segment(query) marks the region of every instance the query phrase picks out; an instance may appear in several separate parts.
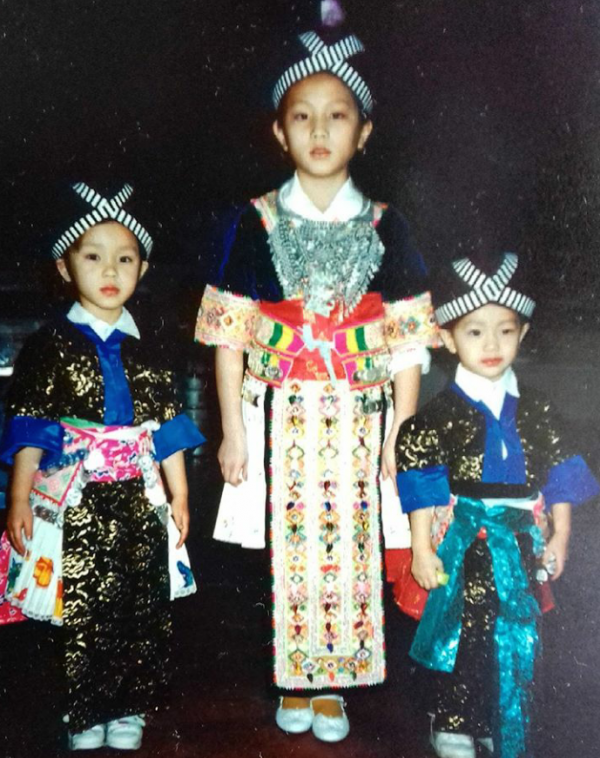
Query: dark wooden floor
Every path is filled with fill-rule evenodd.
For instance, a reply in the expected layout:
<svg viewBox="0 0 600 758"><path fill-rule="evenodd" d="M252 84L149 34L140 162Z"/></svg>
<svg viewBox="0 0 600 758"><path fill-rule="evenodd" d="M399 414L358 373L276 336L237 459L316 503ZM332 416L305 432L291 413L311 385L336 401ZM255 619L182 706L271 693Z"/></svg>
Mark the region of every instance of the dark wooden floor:
<svg viewBox="0 0 600 758"><path fill-rule="evenodd" d="M169 709L157 714L147 728L139 758L318 758L322 756L352 758L418 758L427 755L427 719L419 704L419 678L407 655L413 624L391 608L387 625L389 681L384 686L350 693L347 698L352 730L348 739L337 745L320 744L310 733L298 736L286 735L277 728L273 718L276 702L267 685L270 659L267 570L267 556L263 551L251 552L213 542L209 536L219 489L217 474L205 458L190 467L193 490L194 529L188 544L201 586L197 595L174 604L177 637L173 663L173 682ZM536 758L596 758L600 753L600 617L598 586L600 527L596 503L577 512L569 571L556 590L560 608L547 616L544 624L543 701L535 727ZM50 662L54 645L45 625L26 623L0 629L0 758L51 758L67 754L57 689L58 674ZM116 755L114 750L104 749L88 753L95 756Z"/></svg>

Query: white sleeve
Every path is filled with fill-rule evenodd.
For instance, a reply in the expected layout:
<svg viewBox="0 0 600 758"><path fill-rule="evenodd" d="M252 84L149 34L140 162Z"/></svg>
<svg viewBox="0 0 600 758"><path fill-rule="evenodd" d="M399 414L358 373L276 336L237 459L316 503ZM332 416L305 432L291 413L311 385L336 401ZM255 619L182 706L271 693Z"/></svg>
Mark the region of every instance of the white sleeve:
<svg viewBox="0 0 600 758"><path fill-rule="evenodd" d="M397 373L416 365L421 365L422 369L422 374L427 374L430 368L431 360L429 349L422 345L413 345L415 344L393 349L388 369L390 377L392 380Z"/></svg>

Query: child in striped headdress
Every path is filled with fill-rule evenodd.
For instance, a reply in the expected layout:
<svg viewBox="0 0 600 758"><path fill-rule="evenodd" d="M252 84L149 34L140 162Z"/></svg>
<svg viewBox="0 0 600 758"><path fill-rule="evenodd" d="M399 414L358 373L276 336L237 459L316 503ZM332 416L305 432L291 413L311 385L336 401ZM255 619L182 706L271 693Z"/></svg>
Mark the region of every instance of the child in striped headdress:
<svg viewBox="0 0 600 758"><path fill-rule="evenodd" d="M122 749L139 749L146 718L158 707L167 678L171 627L169 600L196 591L184 544L188 531L188 496L183 450L203 443L202 435L181 411L175 396L173 374L157 361L153 343L142 339L133 317L124 307L147 268L153 240L132 209L133 188L128 184L105 192L80 182L68 188L52 252L61 277L72 286L75 301L67 314L48 323L26 341L17 361L5 402L7 422L0 445L0 459L12 466L9 516L0 551L0 592L10 610L2 619L31 618L59 625L67 692L64 708L71 750L87 750L107 746ZM171 504L161 482L161 469L166 481Z"/></svg>
<svg viewBox="0 0 600 758"><path fill-rule="evenodd" d="M318 739L335 742L348 735L349 725L338 690L382 683L385 673L380 520L380 475L385 478L386 499L400 516L394 489L394 444L400 423L415 411L422 369L435 333L422 258L412 245L406 221L394 207L365 198L350 177L350 161L364 149L372 130L373 95L362 69L363 45L356 36L339 28L308 31L284 46L288 57L273 88L274 136L295 165L295 173L282 187L250 201L236 226L235 240L219 280L206 287L197 324L197 340L216 346L216 369L223 428L219 459L225 483L215 537L249 547L264 547L266 490L270 506L273 585L274 680L282 696L275 721L286 732L312 731ZM268 407L268 478L264 470L265 403Z"/></svg>
<svg viewBox="0 0 600 758"><path fill-rule="evenodd" d="M446 348L460 360L453 383L402 425L396 444L397 483L403 509L410 514L412 537L412 574L418 586L430 593L423 611L416 592L404 587L398 594L401 607L414 616L422 615L410 655L430 671L427 710L432 717L431 743L439 758L476 758L478 743L499 758L520 758L531 754L529 732L534 666L539 647L539 617L549 590L541 590L550 573L555 580L562 574L567 557L572 507L600 493L600 487L582 458L575 454L549 400L518 382L513 367L535 306L530 294L522 262L514 252L458 259L435 273L432 289L435 313Z"/></svg>

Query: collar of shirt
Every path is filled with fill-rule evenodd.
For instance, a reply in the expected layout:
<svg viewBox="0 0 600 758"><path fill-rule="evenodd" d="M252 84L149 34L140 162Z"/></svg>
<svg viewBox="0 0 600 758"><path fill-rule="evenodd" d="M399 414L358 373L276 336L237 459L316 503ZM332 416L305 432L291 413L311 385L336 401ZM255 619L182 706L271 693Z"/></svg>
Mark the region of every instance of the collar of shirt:
<svg viewBox="0 0 600 758"><path fill-rule="evenodd" d="M81 324L89 326L98 336L101 340L106 341L114 331L118 329L121 332L140 340L140 334L136 324L130 313L124 307L119 318L114 324L110 324L96 317L83 307L79 302L75 302L67 314L67 318L74 324Z"/></svg>
<svg viewBox="0 0 600 758"><path fill-rule="evenodd" d="M284 209L312 221L345 222L364 213L369 205L369 201L365 197L357 188L350 176L339 190L327 209L323 212L317 208L302 187L298 177L295 173L292 178L282 186L279 192L279 199Z"/></svg>
<svg viewBox="0 0 600 758"><path fill-rule="evenodd" d="M516 375L511 366L506 370L500 379L493 381L472 372L459 363L456 373L455 382L466 395L476 402L482 402L487 406L496 418L500 417L506 393L516 397L520 397Z"/></svg>

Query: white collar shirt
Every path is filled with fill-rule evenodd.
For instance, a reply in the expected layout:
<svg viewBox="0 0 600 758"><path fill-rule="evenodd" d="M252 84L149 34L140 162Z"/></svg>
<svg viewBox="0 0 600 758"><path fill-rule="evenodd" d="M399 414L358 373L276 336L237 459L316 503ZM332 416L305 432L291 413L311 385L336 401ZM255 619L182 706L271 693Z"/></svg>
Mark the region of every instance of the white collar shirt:
<svg viewBox="0 0 600 758"><path fill-rule="evenodd" d="M114 324L110 324L95 316L82 306L79 302L75 302L67 314L67 318L74 324L87 325L105 342L116 329L123 333L140 340L140 334L136 324L130 313L124 307L119 318Z"/></svg>
<svg viewBox="0 0 600 758"><path fill-rule="evenodd" d="M322 211L316 206L303 189L297 174L296 174L282 186L279 192L279 200L283 208L308 220L317 221L338 222L342 223L365 213L371 203L360 191L349 176L346 181L339 190L326 210Z"/></svg>
<svg viewBox="0 0 600 758"><path fill-rule="evenodd" d="M507 368L501 377L495 381L480 376L466 369L463 365L459 364L456 371L455 382L473 401L484 403L498 420L500 417L506 393L519 398L519 392L517 379L512 367Z"/></svg>

